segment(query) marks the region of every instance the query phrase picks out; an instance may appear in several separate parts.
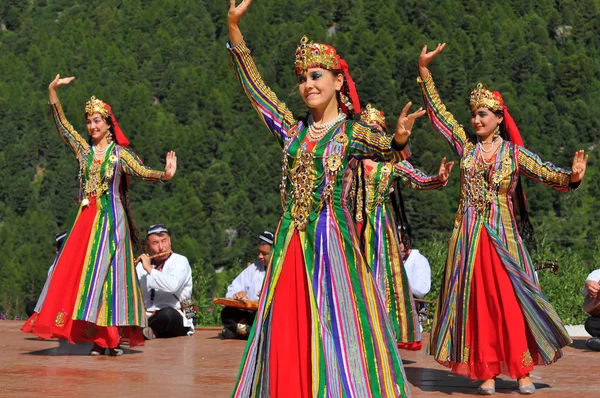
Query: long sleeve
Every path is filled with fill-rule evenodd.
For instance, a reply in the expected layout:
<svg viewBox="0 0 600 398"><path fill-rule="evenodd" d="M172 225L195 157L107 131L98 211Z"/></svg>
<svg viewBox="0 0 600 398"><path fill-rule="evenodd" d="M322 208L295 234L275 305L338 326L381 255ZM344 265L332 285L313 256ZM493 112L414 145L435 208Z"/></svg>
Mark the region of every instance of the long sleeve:
<svg viewBox="0 0 600 398"><path fill-rule="evenodd" d="M416 169L406 160L395 164L393 171L393 177L395 180L399 180L404 184L416 190L432 190L441 188L446 185L439 180L439 176L427 176L423 171Z"/></svg>
<svg viewBox="0 0 600 398"><path fill-rule="evenodd" d="M246 291L246 287L245 287L247 283L245 283L246 275L250 272L250 267L248 267L239 274L232 282L229 286L227 291L226 298L233 298L234 294L235 294L241 291Z"/></svg>
<svg viewBox="0 0 600 398"><path fill-rule="evenodd" d="M151 169L146 167L141 160L135 153L130 150L126 148L122 148L120 157L121 161L121 167L124 173L146 180L156 182L161 181L161 179L164 174L164 172Z"/></svg>
<svg viewBox="0 0 600 398"><path fill-rule="evenodd" d="M587 276L586 281L591 280L596 282L600 282L600 269L593 271ZM588 295L588 290L586 286L585 285L582 291L582 294L584 297Z"/></svg>
<svg viewBox="0 0 600 398"><path fill-rule="evenodd" d="M263 81L255 64L246 43L242 41L233 48L229 48L230 56L237 77L252 105L255 109L262 120L277 140L280 146L282 146L287 136L288 131L297 123L291 112L284 103L280 102L277 97L272 91Z"/></svg>
<svg viewBox="0 0 600 398"><path fill-rule="evenodd" d="M400 148L396 147L393 143L393 136L387 136L375 129L357 122L352 122L352 131L351 140L349 144L349 150L351 154L361 159L369 158L378 161L394 160L394 162L400 162L406 159L410 156L410 148L408 144Z"/></svg>
<svg viewBox="0 0 600 398"><path fill-rule="evenodd" d="M187 259L182 256L178 256L176 260L168 267L165 266L161 272L153 268L147 278L147 283L148 289L155 289L167 293L173 294L179 298L182 291L184 289L191 279L191 268Z"/></svg>
<svg viewBox="0 0 600 398"><path fill-rule="evenodd" d="M424 82L420 77L416 79L419 82L422 92L427 113L434 128L443 138L447 140L457 155L462 158L463 150L468 141L464 128L457 122L452 114L447 111L446 107L441 100L431 74L429 74Z"/></svg>
<svg viewBox="0 0 600 398"><path fill-rule="evenodd" d="M81 159L83 155L90 152L90 146L85 140L72 126L67 120L59 101L53 104L49 104L56 127L62 138L70 147L75 154L77 159Z"/></svg>
<svg viewBox="0 0 600 398"><path fill-rule="evenodd" d="M570 186L571 172L556 166L549 162L543 162L539 156L523 147L518 147L518 156L519 168L522 173L528 177L553 188L559 191L568 191L574 188Z"/></svg>

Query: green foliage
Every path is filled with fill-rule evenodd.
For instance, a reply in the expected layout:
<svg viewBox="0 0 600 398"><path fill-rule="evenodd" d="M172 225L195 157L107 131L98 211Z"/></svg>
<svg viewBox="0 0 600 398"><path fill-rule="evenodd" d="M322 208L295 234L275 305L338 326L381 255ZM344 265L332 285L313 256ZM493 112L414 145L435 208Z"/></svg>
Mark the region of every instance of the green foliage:
<svg viewBox="0 0 600 398"><path fill-rule="evenodd" d="M135 219L140 227L163 221L174 231L174 249L189 257L203 286L195 293L204 300L218 287L212 269L236 265L254 256L257 232L275 229L282 211L279 202L280 150L250 106L234 76L225 47L227 0L130 0L2 0L0 7L0 244L0 306L22 311L24 301L38 296L53 258L53 235L68 228L75 214L78 188L77 163L56 132L48 114L46 88L57 73L77 79L58 93L70 122L85 135L84 103L92 94L110 103L135 152L152 168L162 169L166 152L175 149L179 161L177 177L164 186L133 181L130 194ZM297 92L293 71L293 54L301 35L333 44L348 62L363 104L370 102L386 111L390 126L408 99L420 105L420 92L415 82L417 57L423 44L448 43L447 49L431 66L443 100L459 121L469 126L468 94L478 81L501 90L529 149L567 169L576 148L590 151L588 177L578 192L563 195L527 180L525 188L532 219L558 257L578 258L589 267L597 267L595 241L600 225L600 201L600 179L597 175L600 101L600 1L491 1L483 3L466 0L422 1L358 0L255 1L241 27L266 82L298 116L307 111ZM456 168L445 190L437 192L405 192L408 213L419 248L431 247L444 258L446 247L431 235L447 236L451 228L458 201L458 173ZM423 118L412 132L412 164L434 174L442 157L455 158L451 151ZM208 317L200 323L209 323L217 319Z"/></svg>

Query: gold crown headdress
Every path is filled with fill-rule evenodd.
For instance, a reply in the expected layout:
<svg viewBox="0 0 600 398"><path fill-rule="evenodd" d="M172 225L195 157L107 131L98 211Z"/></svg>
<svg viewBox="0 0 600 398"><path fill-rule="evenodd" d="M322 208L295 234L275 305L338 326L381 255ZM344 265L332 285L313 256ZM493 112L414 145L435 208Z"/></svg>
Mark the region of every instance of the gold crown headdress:
<svg viewBox="0 0 600 398"><path fill-rule="evenodd" d="M109 114L109 110L106 109L106 105L103 101L98 99L93 95L87 103L86 102L85 111L86 115L92 115L97 113L101 115L105 120Z"/></svg>
<svg viewBox="0 0 600 398"><path fill-rule="evenodd" d="M366 108L362 111L361 116L361 122L369 125L376 124L380 125L380 126L385 128L386 124L385 123L385 119L384 112L377 109L370 104L367 104Z"/></svg>
<svg viewBox="0 0 600 398"><path fill-rule="evenodd" d="M321 67L325 69L332 70L341 69L340 58L337 54L336 50L331 45L309 42L307 36L303 36L296 51L295 65L297 74L304 72L310 67Z"/></svg>
<svg viewBox="0 0 600 398"><path fill-rule="evenodd" d="M485 107L493 111L497 111L503 109L503 103L499 98L500 96L493 92L485 88L482 83L478 83L475 90L471 91L470 102L470 106L472 110L475 110L482 107Z"/></svg>

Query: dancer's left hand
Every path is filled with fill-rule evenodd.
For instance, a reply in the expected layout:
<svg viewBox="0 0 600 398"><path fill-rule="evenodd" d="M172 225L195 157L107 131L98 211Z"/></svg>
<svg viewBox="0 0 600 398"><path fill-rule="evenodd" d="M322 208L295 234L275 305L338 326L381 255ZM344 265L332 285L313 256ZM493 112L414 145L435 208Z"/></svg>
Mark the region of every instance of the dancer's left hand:
<svg viewBox="0 0 600 398"><path fill-rule="evenodd" d="M572 165L571 182L575 183L581 181L584 177L586 171L588 156L584 154L584 150L580 150L575 153Z"/></svg>
<svg viewBox="0 0 600 398"><path fill-rule="evenodd" d="M166 180L165 181L170 179L175 175L177 167L177 160L176 155L174 151L171 151L167 153L166 160L165 173L164 171L163 180Z"/></svg>
<svg viewBox="0 0 600 398"><path fill-rule="evenodd" d="M407 142L410 135L416 119L424 115L427 112L421 107L416 111L410 114L408 112L413 103L409 101L403 109L398 120L395 131L394 137L394 141L399 145L403 145Z"/></svg>
<svg viewBox="0 0 600 398"><path fill-rule="evenodd" d="M446 157L444 157L441 162L440 169L439 167L438 177L440 181L441 182L445 184L449 178L449 176L453 167L454 163L453 161L447 162L446 161Z"/></svg>

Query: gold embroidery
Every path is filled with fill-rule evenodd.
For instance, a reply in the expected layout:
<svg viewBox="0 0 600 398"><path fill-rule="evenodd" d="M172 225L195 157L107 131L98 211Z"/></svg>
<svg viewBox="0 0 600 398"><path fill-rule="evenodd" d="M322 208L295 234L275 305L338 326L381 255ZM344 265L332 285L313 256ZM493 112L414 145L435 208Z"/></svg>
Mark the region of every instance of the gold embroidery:
<svg viewBox="0 0 600 398"><path fill-rule="evenodd" d="M527 368L531 366L533 364L533 360L529 350L528 350L524 352L521 357L521 363L523 368Z"/></svg>
<svg viewBox="0 0 600 398"><path fill-rule="evenodd" d="M327 158L327 161L328 167L331 172L335 172L338 170L342 163L342 159L339 155L334 153Z"/></svg>
<svg viewBox="0 0 600 398"><path fill-rule="evenodd" d="M392 167L390 163L387 163L380 167L380 177L378 181L377 177L378 171L376 165L365 180L366 202L366 211L371 214L375 209L383 204L389 197L390 187L390 178L392 174Z"/></svg>
<svg viewBox="0 0 600 398"><path fill-rule="evenodd" d="M39 314L37 313L35 313L32 317L29 324L30 324L31 327L33 327L35 323L35 322L37 319Z"/></svg>
<svg viewBox="0 0 600 398"><path fill-rule="evenodd" d="M343 130L338 135L346 136L340 139L336 138L328 144L334 150L325 160L326 169L322 175L316 175L315 163L319 158L312 152L301 147L296 163L290 169L289 164L288 146L284 147L282 170L282 180L280 184L280 191L283 209L285 213L288 198L287 185L288 175L292 190L291 195L292 204L291 215L295 225L300 231L304 231L308 223L309 215L320 210L325 202L332 196L335 189L335 182L343 162L345 150L345 143L348 139ZM316 186L325 183L319 202L315 207L314 193Z"/></svg>
<svg viewBox="0 0 600 398"><path fill-rule="evenodd" d="M336 141L342 144L344 144L348 143L348 136L344 133L340 133L336 135L335 140Z"/></svg>
<svg viewBox="0 0 600 398"><path fill-rule="evenodd" d="M463 349L463 361L461 362L467 363L469 362L470 356L470 347L466 346Z"/></svg>
<svg viewBox="0 0 600 398"><path fill-rule="evenodd" d="M66 323L68 315L64 310L63 311L59 311L56 317L55 322L55 326L58 327L64 327Z"/></svg>
<svg viewBox="0 0 600 398"><path fill-rule="evenodd" d="M471 151L465 151L464 156L461 161L461 168L463 169L464 181L461 185L461 204L463 211L470 207L474 209L476 213L481 214L497 200L500 185L504 179L510 176L512 172L512 160L508 150L504 153L501 164L497 167L495 163L487 164L482 160L475 159L479 154L473 150ZM491 174L491 178L487 176Z"/></svg>

